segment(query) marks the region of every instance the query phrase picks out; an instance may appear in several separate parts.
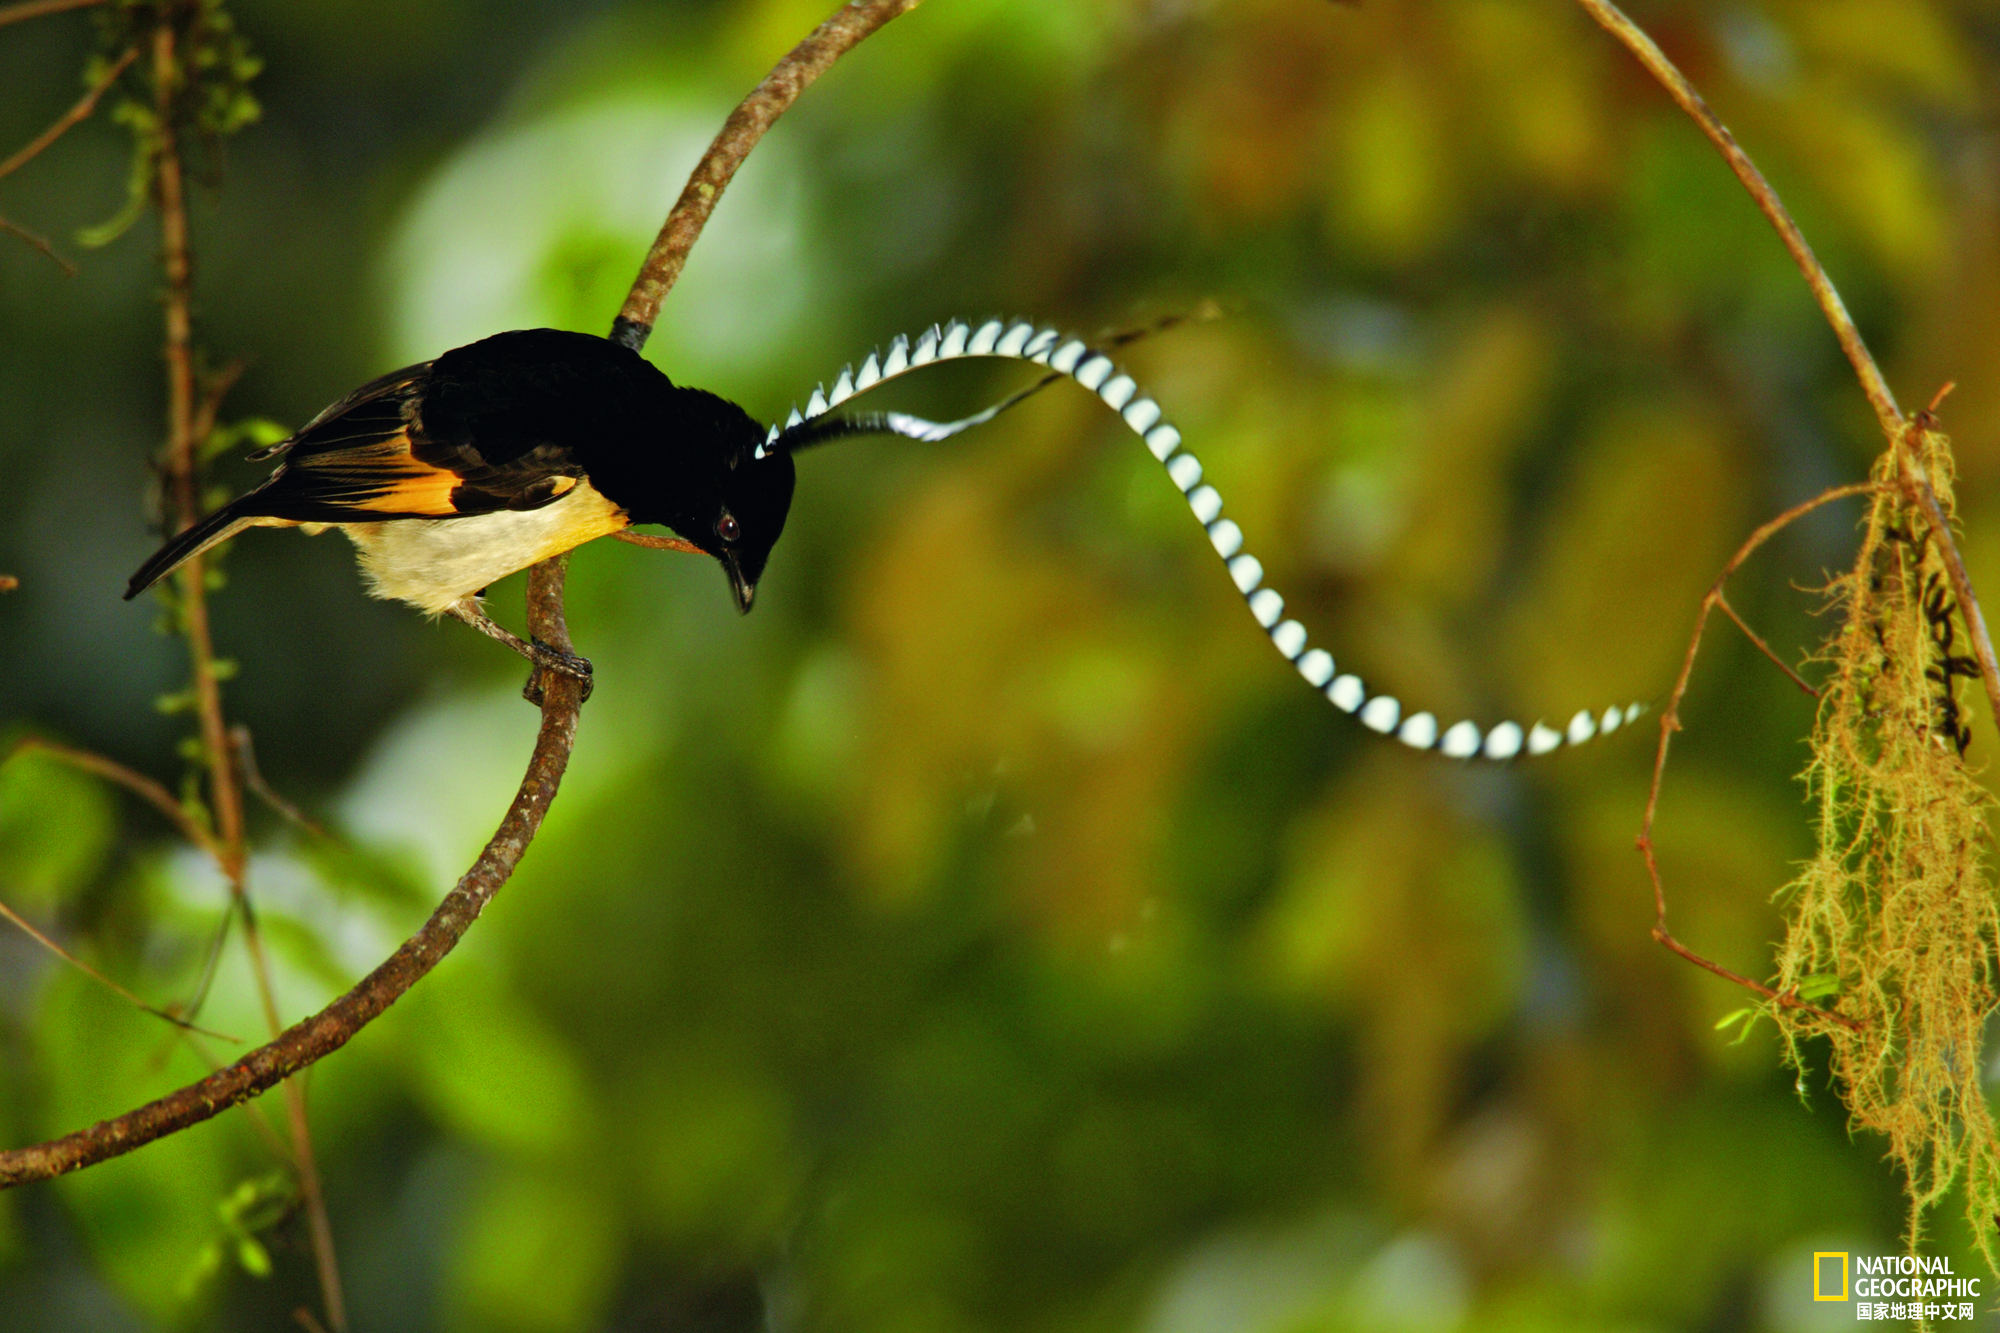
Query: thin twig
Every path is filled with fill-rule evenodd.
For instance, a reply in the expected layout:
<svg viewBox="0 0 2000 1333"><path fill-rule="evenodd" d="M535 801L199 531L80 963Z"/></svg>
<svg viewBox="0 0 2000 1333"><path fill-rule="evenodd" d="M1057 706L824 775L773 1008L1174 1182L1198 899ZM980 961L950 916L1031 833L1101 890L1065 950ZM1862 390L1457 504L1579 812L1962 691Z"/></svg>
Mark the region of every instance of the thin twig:
<svg viewBox="0 0 2000 1333"><path fill-rule="evenodd" d="M137 47L127 49L103 76L87 91L83 97L40 135L14 154L0 163L0 179L10 175L42 153L70 129L90 116L104 94L136 59L139 53Z"/></svg>
<svg viewBox="0 0 2000 1333"><path fill-rule="evenodd" d="M224 858L211 832L192 816L184 805L160 783L126 766L99 754L35 737L20 739L0 762L0 766L22 754L39 753L59 762L122 786L164 815L185 838L223 867Z"/></svg>
<svg viewBox="0 0 2000 1333"><path fill-rule="evenodd" d="M1654 940L1678 956L1718 977L1745 988L1783 1007L1818 1017L1856 1031L1862 1030L1862 1025L1849 1017L1821 1008L1798 998L1794 991L1779 992L1761 983L1740 974L1688 948L1662 926L1656 925L1650 933Z"/></svg>
<svg viewBox="0 0 2000 1333"><path fill-rule="evenodd" d="M1774 652L1769 645L1739 614L1728 600L1717 590L1717 605L1755 647L1802 691L1816 700L1821 697L1821 692Z"/></svg>
<svg viewBox="0 0 2000 1333"><path fill-rule="evenodd" d="M689 252L742 161L795 99L843 54L886 23L916 7L922 0L853 0L835 12L781 60L732 113L695 168L647 254L610 334L611 339L638 350L650 335L665 296L676 281Z"/></svg>
<svg viewBox="0 0 2000 1333"><path fill-rule="evenodd" d="M244 373L248 363L242 358L235 358L219 370L210 376L205 384L191 422L190 434L196 448L200 449L214 432L222 401Z"/></svg>
<svg viewBox="0 0 2000 1333"><path fill-rule="evenodd" d="M1770 221L1805 278L1875 410L1885 436L1894 441L1905 423L1894 397L1831 280L1773 188L1693 86L1650 38L1609 0L1577 0L1580 5L1635 56L1719 150L1758 207Z"/></svg>
<svg viewBox="0 0 2000 1333"><path fill-rule="evenodd" d="M117 982L74 955L15 911L5 901L0 901L0 915L47 950L139 1009L183 1029L240 1045L243 1039L203 1027L167 1009L150 1004Z"/></svg>
<svg viewBox="0 0 2000 1333"><path fill-rule="evenodd" d="M266 782L257 763L251 733L246 725L238 724L231 729L230 735L243 781L248 788L284 819L317 838L328 838L327 831L294 804L277 793Z"/></svg>
<svg viewBox="0 0 2000 1333"><path fill-rule="evenodd" d="M278 1038L207 1078L117 1117L54 1140L0 1153L0 1188L60 1175L114 1157L203 1121L266 1090L342 1046L436 965L455 945L508 878L531 843L557 791L572 750L581 703L580 682L562 673L546 673L541 726L526 773L493 838L423 927L389 959L320 1012L293 1025ZM564 556L531 567L527 599L530 633L563 652L573 650L563 614ZM653 308L673 280L673 272L641 277L658 285ZM825 40L842 43L828 60L857 41L836 32ZM683 234L670 214L667 231ZM739 159L746 146L731 146Z"/></svg>
<svg viewBox="0 0 2000 1333"><path fill-rule="evenodd" d="M1730 970L1690 950L1672 935L1667 925L1667 905L1663 879L1656 859L1653 832L1672 735L1682 728L1679 709L1687 691L1708 619L1717 605L1725 605L1724 584L1749 557L1779 531L1806 514L1836 500L1876 491L1874 482L1862 482L1834 488L1789 509L1758 527L1725 565L1703 598L1679 675L1660 717L1660 733L1650 788L1637 845L1645 863L1655 895L1656 919L1651 936L1670 951L1775 1003L1857 1030L1860 1026L1850 1018L1803 1001L1791 992L1782 993Z"/></svg>
<svg viewBox="0 0 2000 1333"><path fill-rule="evenodd" d="M0 217L0 232L13 235L41 253L58 266L66 277L74 277L77 272L76 266L55 250L52 243L45 237L4 217Z"/></svg>
<svg viewBox="0 0 2000 1333"><path fill-rule="evenodd" d="M218 971L221 958L234 922L238 901L234 896L225 905L224 914L216 928L191 994L183 1006L183 1011L191 1014L199 1013L204 1006Z"/></svg>
<svg viewBox="0 0 2000 1333"><path fill-rule="evenodd" d="M0 26L66 11L94 6L104 0L24 0L24 2L0 8Z"/></svg>

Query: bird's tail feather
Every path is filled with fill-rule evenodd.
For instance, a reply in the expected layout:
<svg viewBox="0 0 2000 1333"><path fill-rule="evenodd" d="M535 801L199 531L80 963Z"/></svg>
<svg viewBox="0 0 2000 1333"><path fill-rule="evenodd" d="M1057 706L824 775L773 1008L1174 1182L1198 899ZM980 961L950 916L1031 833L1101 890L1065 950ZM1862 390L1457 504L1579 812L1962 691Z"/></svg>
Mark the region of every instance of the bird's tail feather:
<svg viewBox="0 0 2000 1333"><path fill-rule="evenodd" d="M1197 519L1253 616L1297 672L1333 704L1376 732L1392 735L1414 749L1437 751L1452 758L1507 760L1584 742L1634 721L1644 709L1638 704L1575 713L1564 726L1502 722L1487 729L1467 720L1443 728L1433 713L1408 711L1394 695L1371 692L1355 674L1339 672L1330 652L1309 646L1302 622L1284 617L1284 599L1265 583L1262 563L1244 551L1244 534L1235 521L1221 517L1222 500L1155 400L1141 393L1132 377L1119 372L1111 357L1083 342L1026 321L993 320L976 326L959 320L929 329L912 345L907 337L897 337L884 353L870 354L859 369L843 369L830 390L822 385L783 424L771 426L760 455L852 434L887 433L925 441L940 441L992 418L1034 388L961 421L934 422L900 413L860 414L821 424L838 405L875 385L931 363L963 357L989 356L1032 362L1077 382L1118 413L1164 468Z"/></svg>
<svg viewBox="0 0 2000 1333"><path fill-rule="evenodd" d="M130 600L172 571L188 559L205 551L257 521L256 517L243 515L233 505L224 507L170 540L138 569L130 579L123 598Z"/></svg>

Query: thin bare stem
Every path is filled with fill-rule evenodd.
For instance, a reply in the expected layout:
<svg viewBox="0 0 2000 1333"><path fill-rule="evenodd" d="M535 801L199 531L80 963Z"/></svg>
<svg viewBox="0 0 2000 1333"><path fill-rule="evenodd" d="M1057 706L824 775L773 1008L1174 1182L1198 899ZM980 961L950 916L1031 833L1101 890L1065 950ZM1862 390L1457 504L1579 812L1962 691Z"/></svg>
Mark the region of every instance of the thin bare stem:
<svg viewBox="0 0 2000 1333"><path fill-rule="evenodd" d="M245 785L281 817L316 838L328 838L327 831L290 801L280 795L267 784L257 763L251 734L247 726L238 724L231 729L231 740L236 753L238 766Z"/></svg>
<svg viewBox="0 0 2000 1333"><path fill-rule="evenodd" d="M1691 84L1655 43L1610 0L1577 0L1584 9L1635 56L1717 148L1777 232L1805 278L1867 395L1886 436L1893 441L1905 423L1894 397L1831 280L1773 188Z"/></svg>
<svg viewBox="0 0 2000 1333"><path fill-rule="evenodd" d="M222 401L239 380L248 366L242 358L236 358L210 377L204 386L191 423L190 434L196 448L200 449L214 432Z"/></svg>
<svg viewBox="0 0 2000 1333"><path fill-rule="evenodd" d="M211 833L160 783L102 755L35 737L21 739L4 758L0 758L0 766L22 754L37 753L46 755L56 761L122 786L164 815L184 837L223 867L224 858Z"/></svg>
<svg viewBox="0 0 2000 1333"><path fill-rule="evenodd" d="M183 1006L183 1012L199 1013L205 1004L219 967L220 961L232 927L237 907L237 899L232 897L226 905L224 915L217 925L192 992Z"/></svg>
<svg viewBox="0 0 2000 1333"><path fill-rule="evenodd" d="M243 1039L200 1026L167 1009L150 1004L125 987L74 955L15 911L5 901L0 901L0 915L45 949L142 1011L182 1029L195 1032L240 1045Z"/></svg>
<svg viewBox="0 0 2000 1333"><path fill-rule="evenodd" d="M0 163L0 179L10 175L42 153L70 129L90 116L104 94L136 59L139 53L137 47L126 50L113 65L85 94L82 98L40 135L14 154Z"/></svg>
<svg viewBox="0 0 2000 1333"><path fill-rule="evenodd" d="M0 26L66 11L89 7L99 4L104 0L23 0L23 2L0 8Z"/></svg>
<svg viewBox="0 0 2000 1333"><path fill-rule="evenodd" d="M1716 604L1758 650L1794 683L1802 692L1815 699L1821 698L1821 692L1775 653L1768 644L1739 614L1725 596L1718 593Z"/></svg>
<svg viewBox="0 0 2000 1333"><path fill-rule="evenodd" d="M1650 931L1653 939L1674 954L1718 977L1745 988L1782 1007L1805 1013L1856 1031L1861 1031L1861 1024L1843 1015L1818 1007L1800 999L1794 991L1779 992L1761 983L1733 971L1690 949L1660 925Z"/></svg>
<svg viewBox="0 0 2000 1333"><path fill-rule="evenodd" d="M1687 692L1709 616L1719 606L1726 606L1724 587L1728 579L1771 537L1806 514L1836 500L1875 492L1875 483L1865 482L1835 487L1793 507L1758 527L1724 566L1702 601L1681 669L1660 719L1660 733L1649 792L1637 845L1645 863L1655 895L1656 918L1651 937L1672 952L1775 1003L1857 1030L1854 1020L1806 1002L1788 992L1782 993L1719 965L1684 946L1670 933L1664 882L1656 858L1653 832L1672 735L1682 729L1679 710ZM1735 619L1733 608L1725 613Z"/></svg>
<svg viewBox="0 0 2000 1333"><path fill-rule="evenodd" d="M76 267L55 250L51 242L45 237L4 217L0 217L0 233L13 235L41 253L58 266L66 277L74 277L77 272Z"/></svg>
<svg viewBox="0 0 2000 1333"><path fill-rule="evenodd" d="M842 6L781 60L731 114L690 177L647 254L610 334L613 340L638 350L650 335L665 296L676 281L692 247L739 166L763 136L798 96L840 57L886 23L916 7L922 0L854 0Z"/></svg>

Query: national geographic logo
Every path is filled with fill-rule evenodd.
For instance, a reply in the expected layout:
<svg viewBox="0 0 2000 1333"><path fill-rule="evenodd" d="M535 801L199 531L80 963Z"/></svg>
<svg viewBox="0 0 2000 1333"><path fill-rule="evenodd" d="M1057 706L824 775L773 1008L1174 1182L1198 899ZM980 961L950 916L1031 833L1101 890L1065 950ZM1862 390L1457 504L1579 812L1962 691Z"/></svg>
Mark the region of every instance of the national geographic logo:
<svg viewBox="0 0 2000 1333"><path fill-rule="evenodd" d="M1949 1258L1905 1255L1852 1255L1848 1252L1815 1252L1813 1256L1813 1299L1817 1302L1854 1302L1857 1320L1974 1320L1981 1279L1954 1277Z"/></svg>

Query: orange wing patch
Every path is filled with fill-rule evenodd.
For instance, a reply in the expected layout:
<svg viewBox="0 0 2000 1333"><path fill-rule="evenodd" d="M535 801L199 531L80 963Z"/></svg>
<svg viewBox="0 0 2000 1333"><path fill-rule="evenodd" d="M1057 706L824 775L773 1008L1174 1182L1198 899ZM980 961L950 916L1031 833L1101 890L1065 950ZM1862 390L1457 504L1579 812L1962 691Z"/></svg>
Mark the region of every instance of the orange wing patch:
<svg viewBox="0 0 2000 1333"><path fill-rule="evenodd" d="M410 472L387 480L386 486L368 501L368 507L392 511L441 516L451 516L458 513L451 496L463 479L448 470L432 468L413 461Z"/></svg>
<svg viewBox="0 0 2000 1333"><path fill-rule="evenodd" d="M304 493L320 504L387 513L447 517L459 514L452 495L466 480L453 470L420 461L412 455L410 435L404 430L386 438L292 458L289 464L291 489Z"/></svg>

